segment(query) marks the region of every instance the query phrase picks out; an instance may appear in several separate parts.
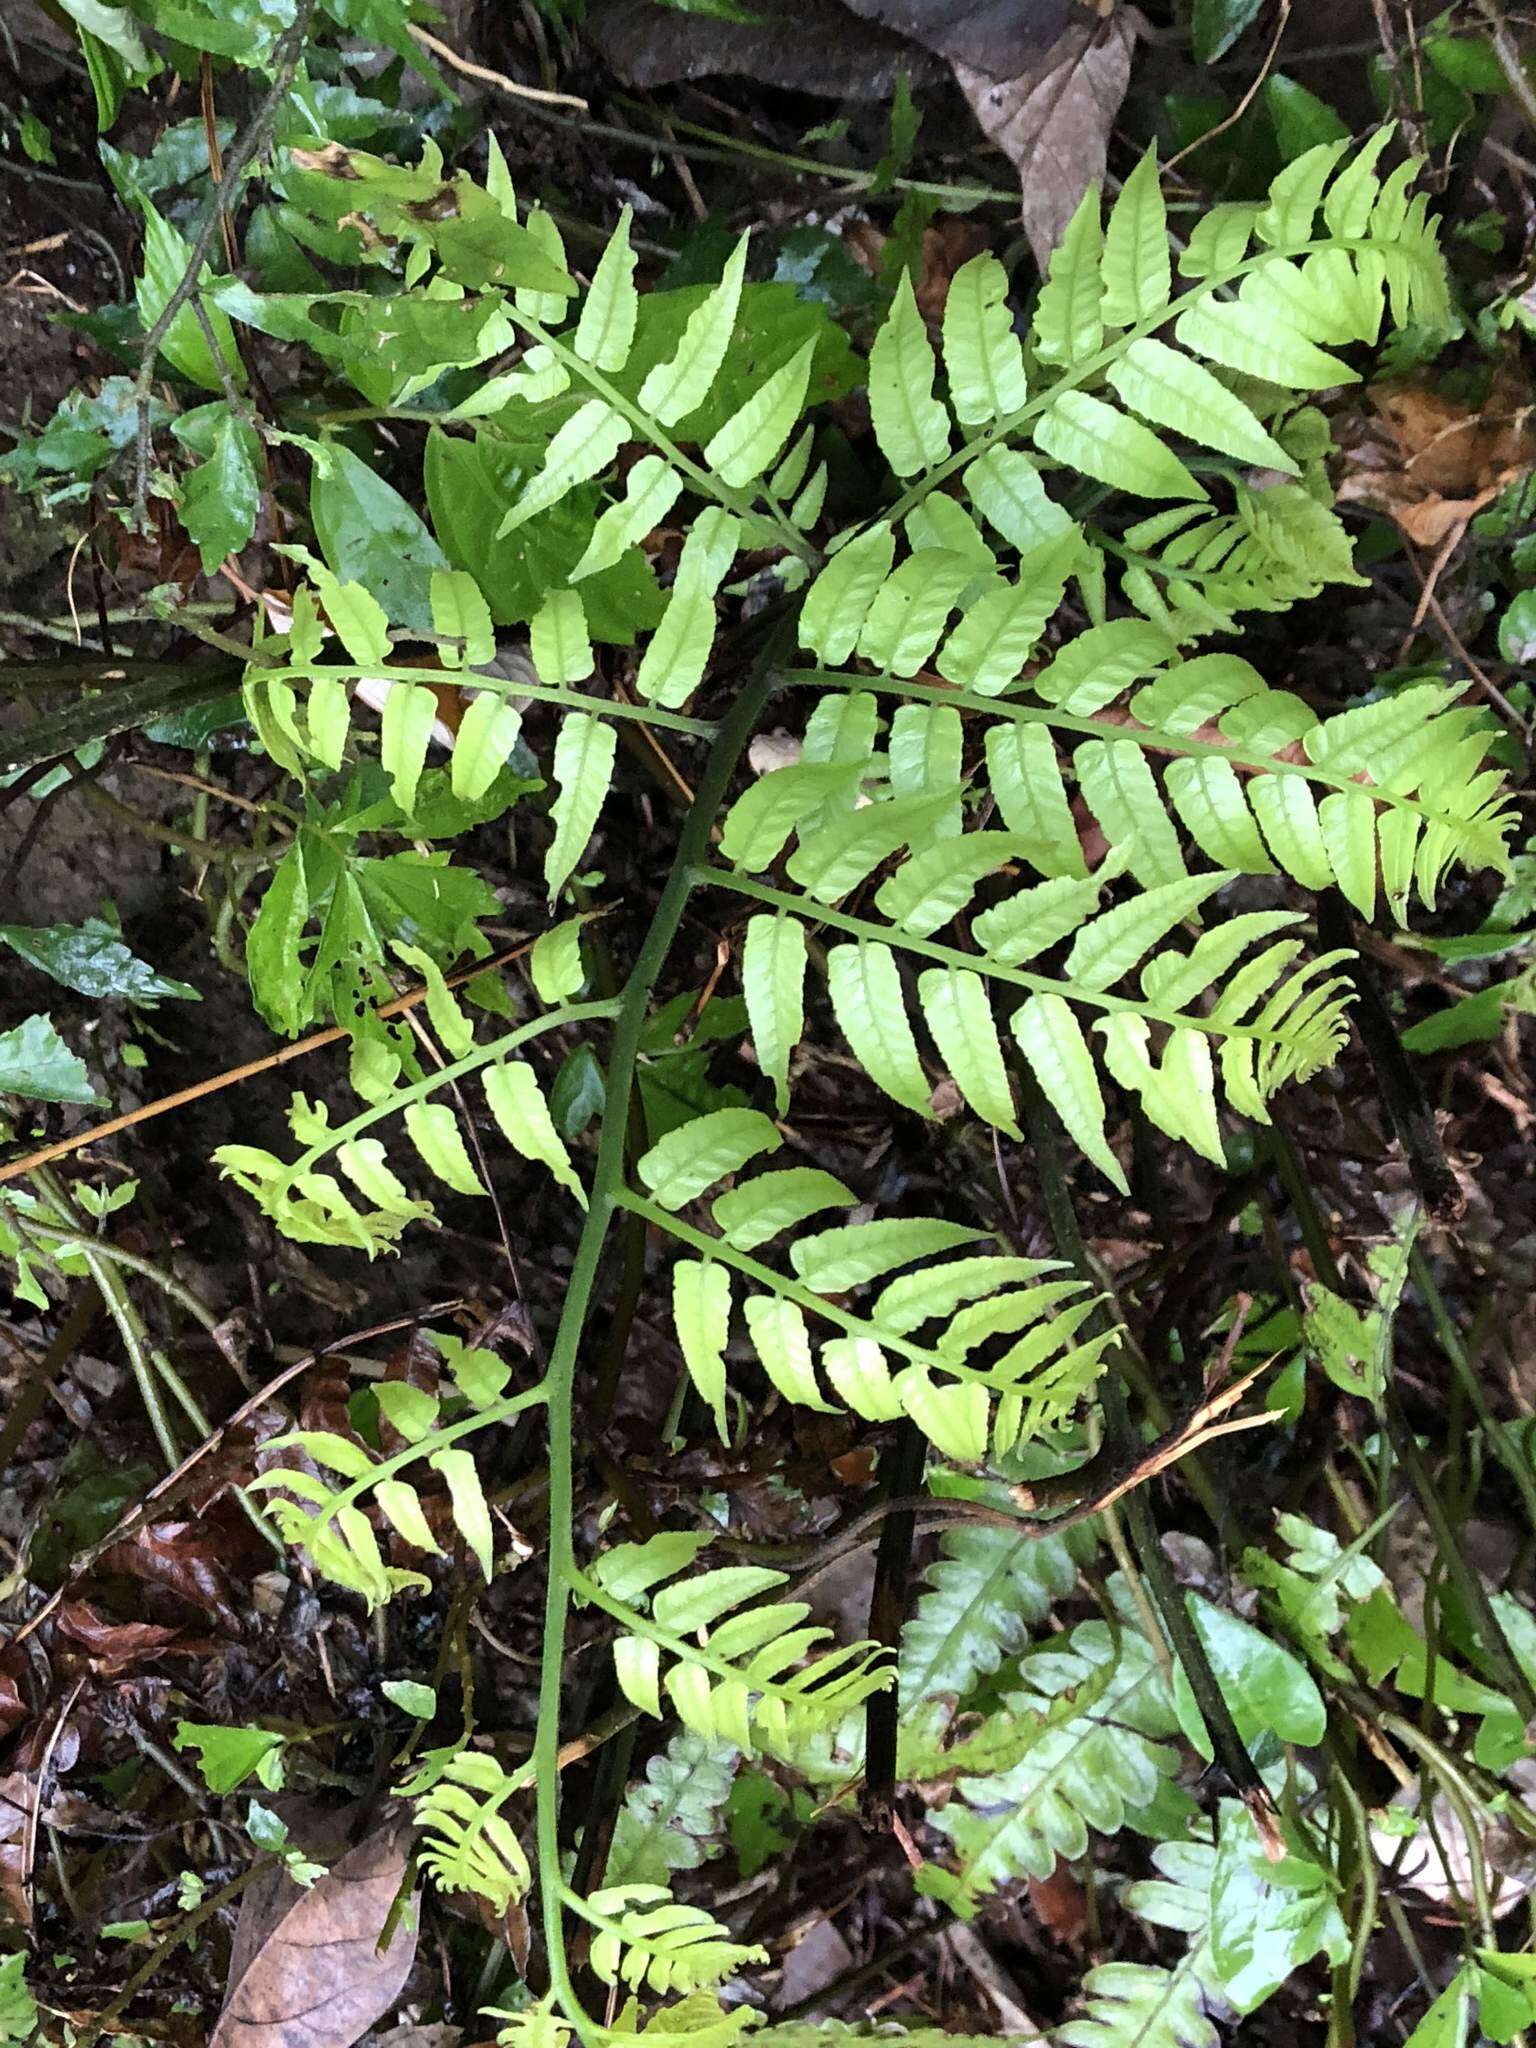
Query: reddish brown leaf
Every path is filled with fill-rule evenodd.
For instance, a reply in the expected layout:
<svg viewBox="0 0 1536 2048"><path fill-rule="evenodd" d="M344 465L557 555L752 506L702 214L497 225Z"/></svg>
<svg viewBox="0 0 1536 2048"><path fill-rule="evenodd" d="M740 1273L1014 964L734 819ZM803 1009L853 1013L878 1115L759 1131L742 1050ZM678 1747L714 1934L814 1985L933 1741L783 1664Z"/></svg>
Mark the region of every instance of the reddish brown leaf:
<svg viewBox="0 0 1536 2048"><path fill-rule="evenodd" d="M193 1607L211 1614L225 1633L237 1637L244 1631L233 1604L231 1588L214 1545L222 1533L218 1523L205 1517L196 1522L164 1521L145 1525L104 1553L99 1565L105 1573L119 1573L165 1587Z"/></svg>
<svg viewBox="0 0 1536 2048"><path fill-rule="evenodd" d="M350 2048L399 1998L414 1960L417 1938L415 1902L409 1902L382 1954L377 1945L405 1872L408 1834L393 1824L374 1833L342 1857L311 1890L301 1890L279 1867L257 1879L245 1894L231 1954L229 1992L208 2048Z"/></svg>
<svg viewBox="0 0 1536 2048"><path fill-rule="evenodd" d="M185 1641L183 1630L146 1622L114 1622L83 1600L65 1600L59 1611L56 1626L58 1635L86 1650L90 1669L102 1675L116 1675Z"/></svg>

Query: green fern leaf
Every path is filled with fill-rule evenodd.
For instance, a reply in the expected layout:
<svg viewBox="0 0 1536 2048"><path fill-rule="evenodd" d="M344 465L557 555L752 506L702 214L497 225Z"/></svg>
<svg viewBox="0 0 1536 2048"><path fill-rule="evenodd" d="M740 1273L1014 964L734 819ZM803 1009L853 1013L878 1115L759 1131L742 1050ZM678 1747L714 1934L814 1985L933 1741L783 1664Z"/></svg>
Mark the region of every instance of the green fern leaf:
<svg viewBox="0 0 1536 2048"><path fill-rule="evenodd" d="M935 365L932 348L916 303L910 277L903 271L888 314L870 350L868 385L871 419L881 452L899 477L908 477L941 461L951 448L948 412L933 392Z"/></svg>
<svg viewBox="0 0 1536 2048"><path fill-rule="evenodd" d="M1022 353L1007 305L1008 278L1001 264L991 254L983 253L968 260L954 274L944 306L943 349L951 402L957 419L965 426L987 425L1020 410L1028 396Z"/></svg>
<svg viewBox="0 0 1536 2048"><path fill-rule="evenodd" d="M577 355L600 371L613 372L623 369L631 351L640 302L633 281L635 257L630 241L632 209L627 203L597 265L571 342Z"/></svg>
<svg viewBox="0 0 1536 2048"><path fill-rule="evenodd" d="M757 915L748 920L743 947L741 977L753 1044L761 1070L773 1082L779 1115L785 1115L789 1104L789 1062L804 1029L804 982L807 960L805 930L799 918Z"/></svg>
<svg viewBox="0 0 1536 2048"><path fill-rule="evenodd" d="M721 281L690 316L674 355L648 372L639 392L639 406L664 426L672 426L697 409L708 396L729 349L739 309L749 238L743 233L725 266Z"/></svg>
<svg viewBox="0 0 1536 2048"><path fill-rule="evenodd" d="M1103 295L1101 316L1109 325L1132 326L1159 312L1168 302L1172 283L1166 216L1155 149L1148 149L1125 182L1105 226L1102 260Z"/></svg>
<svg viewBox="0 0 1536 2048"><path fill-rule="evenodd" d="M559 790L550 812L557 828L545 859L545 882L551 900L557 895L582 858L611 784L617 743L613 728L602 720L584 713L570 713L563 720L554 750L553 773Z"/></svg>

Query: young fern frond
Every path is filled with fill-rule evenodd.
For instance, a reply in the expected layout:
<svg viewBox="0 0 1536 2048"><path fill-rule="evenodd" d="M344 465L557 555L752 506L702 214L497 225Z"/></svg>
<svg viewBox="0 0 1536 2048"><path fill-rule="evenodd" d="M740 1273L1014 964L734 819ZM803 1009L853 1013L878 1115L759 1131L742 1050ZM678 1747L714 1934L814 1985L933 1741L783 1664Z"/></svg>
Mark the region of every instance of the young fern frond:
<svg viewBox="0 0 1536 2048"><path fill-rule="evenodd" d="M664 1882L671 1871L696 1868L717 1852L715 1838L722 1832L724 1810L732 1788L740 1753L733 1744L708 1741L686 1729L673 1737L662 1751L650 1758L643 1779L631 1787L617 1820L604 1877L606 1885Z"/></svg>
<svg viewBox="0 0 1536 2048"><path fill-rule="evenodd" d="M726 1930L701 1909L674 1901L664 1884L630 1884L603 1888L584 1899L568 1898L573 1909L596 1930L590 1949L591 1967L604 1983L664 1994L675 1991L687 1993L718 1984L750 1963L767 1961L767 1951L759 1945L742 1945L731 1940Z"/></svg>
<svg viewBox="0 0 1536 2048"><path fill-rule="evenodd" d="M508 1420L542 1398L540 1387L503 1398L510 1369L490 1352L466 1349L449 1336L435 1339L448 1361L453 1392L446 1421L443 1398L406 1382L384 1381L375 1390L381 1416L402 1441L398 1450L375 1453L358 1438L323 1430L300 1430L269 1440L265 1452L298 1451L307 1463L268 1465L249 1484L272 1495L267 1508L285 1538L306 1551L316 1568L332 1581L364 1597L371 1609L405 1589L431 1586L424 1573L387 1563L378 1538L382 1527L410 1549L442 1555L420 1493L424 1468L447 1499L451 1522L488 1581L494 1569L494 1542L490 1509L465 1440ZM324 1474L334 1474L348 1483L338 1488Z"/></svg>
<svg viewBox="0 0 1536 2048"><path fill-rule="evenodd" d="M740 1301L748 1335L767 1379L788 1402L834 1413L838 1402L864 1421L880 1423L908 1415L945 1458L979 1465L1057 1428L1071 1416L1097 1376L1111 1332L1075 1341L1097 1303L1087 1287L1053 1262L986 1253L928 1266L917 1263L977 1242L983 1233L932 1217L894 1217L828 1226L796 1237L788 1247L793 1279L748 1253L829 1208L852 1209L855 1197L831 1175L801 1167L743 1179L712 1201L716 1238L687 1223L675 1212L781 1141L771 1121L756 1111L724 1110L698 1119L666 1137L637 1163L653 1199L624 1194L625 1203L702 1257L680 1259L673 1270L674 1317L685 1364L725 1437L726 1349L736 1298L734 1274L750 1284ZM885 1283L865 1314L852 1311L840 1299L879 1280ZM813 1350L813 1322L839 1332ZM938 1324L927 1343L913 1334ZM905 1361L892 1372L890 1353Z"/></svg>
<svg viewBox="0 0 1536 2048"><path fill-rule="evenodd" d="M1097 1965L1083 1980L1088 2010L1055 2031L1062 2048L1220 2048L1221 2036L1210 2015L1212 2010L1225 2011L1227 2003L1211 1950L1211 1886L1216 1852L1207 1841L1164 1841L1152 1853L1161 1878L1134 1882L1125 1893L1125 1905L1147 1922L1188 1936L1187 1952L1171 1968L1121 1961Z"/></svg>
<svg viewBox="0 0 1536 2048"><path fill-rule="evenodd" d="M533 1878L528 1859L504 1810L507 1801L526 1781L504 1771L492 1756L464 1749L447 1763L440 1777L416 1801L413 1820L422 1837L420 1863L443 1891L469 1891L487 1900L498 1916L526 1895Z"/></svg>
<svg viewBox="0 0 1536 2048"><path fill-rule="evenodd" d="M678 1577L706 1539L664 1535L645 1544L623 1544L599 1559L577 1589L626 1627L614 1649L617 1678L626 1698L655 1719L674 1711L685 1727L709 1743L729 1743L745 1753L791 1756L805 1739L837 1724L894 1676L875 1643L862 1642L826 1649L832 1631L811 1621L806 1602L762 1600L788 1583L788 1573L761 1566L734 1566ZM645 1596L648 1614L634 1603Z"/></svg>

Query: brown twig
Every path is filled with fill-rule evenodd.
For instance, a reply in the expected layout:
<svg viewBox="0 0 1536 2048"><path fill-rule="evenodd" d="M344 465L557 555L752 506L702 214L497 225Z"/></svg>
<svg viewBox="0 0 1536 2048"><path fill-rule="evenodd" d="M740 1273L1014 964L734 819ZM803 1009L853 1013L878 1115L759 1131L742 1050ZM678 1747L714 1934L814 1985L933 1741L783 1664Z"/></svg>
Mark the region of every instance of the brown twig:
<svg viewBox="0 0 1536 2048"><path fill-rule="evenodd" d="M420 45L461 74L493 87L512 97L544 105L571 107L582 112L588 111L588 102L579 96L527 86L501 73L463 58L449 46L420 26L412 22L410 32Z"/></svg>
<svg viewBox="0 0 1536 2048"><path fill-rule="evenodd" d="M0 1167L0 1185L141 1123L296 1060L346 1037L342 1029L333 1025L261 1059L247 1062L62 1140L58 1140ZM448 978L448 987L456 987L483 973L495 971L530 951L531 940L492 958L475 964ZM397 1015L424 1000L427 992L424 984L381 1006L376 1014L382 1019Z"/></svg>
<svg viewBox="0 0 1536 2048"><path fill-rule="evenodd" d="M1219 123L1177 152L1162 168L1162 176L1166 176L1191 154L1233 127L1241 120L1262 87L1272 68L1288 24L1292 0L1280 0L1279 16L1271 42L1259 71L1232 112Z"/></svg>

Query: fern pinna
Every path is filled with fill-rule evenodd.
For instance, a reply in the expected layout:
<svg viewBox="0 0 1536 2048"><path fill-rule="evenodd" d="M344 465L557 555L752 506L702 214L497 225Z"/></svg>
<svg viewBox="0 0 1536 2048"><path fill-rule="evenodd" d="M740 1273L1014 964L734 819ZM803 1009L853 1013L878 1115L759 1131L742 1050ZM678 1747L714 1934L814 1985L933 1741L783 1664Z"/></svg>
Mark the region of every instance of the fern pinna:
<svg viewBox="0 0 1536 2048"><path fill-rule="evenodd" d="M307 559L289 627L257 650L246 701L267 752L311 788L368 755L357 687L387 685L376 743L394 817L413 818L429 778L444 667L466 688L447 785L472 806L505 771L530 705L555 718L544 886L575 909L534 947L535 1015L482 1036L429 952L405 948L449 1063L426 1069L353 972L346 1024L362 1110L343 1126L296 1100L297 1158L231 1145L223 1165L290 1235L377 1253L431 1211L402 1155L455 1193L483 1191L447 1088L472 1082L507 1141L585 1205L580 1240L546 1377L511 1397L466 1353L441 1404L390 1396L403 1449L386 1458L309 1433L264 1481L285 1531L324 1573L375 1603L420 1579L390 1558L436 1547L408 1473L425 1466L447 1482L457 1529L488 1576L494 1533L468 1441L537 1405L549 1436L548 1586L537 1748L517 1772L462 1747L413 1780L428 1870L503 1907L537 1877L553 2001L513 2022L508 2039L601 2041L642 2027L634 2006L607 2029L574 1996L562 1928L583 1923L593 1971L632 1996L679 1994L642 2031L734 2040L751 2017L713 1995L754 1953L666 1887L673 1862L630 1846L609 1881L579 1892L560 1856L561 1654L573 1599L612 1627L618 1683L632 1706L724 1760L760 1756L846 1794L860 1767L859 1707L899 1679L904 1771L949 1789L940 1820L954 1860L927 1873L958 1908L1165 1801L1185 1715L1130 1613L1029 1653L1028 1630L1075 1581L1076 1537L951 1536L895 1666L874 1642L838 1644L777 1566L717 1560L708 1532L672 1530L579 1558L573 1516L573 1390L606 1235L622 1210L671 1248L667 1284L681 1358L720 1436L730 1439L746 1352L785 1403L917 1428L962 1488L1042 1453L1070 1462L1112 1337L1085 1282L951 1217L867 1213L857 1190L817 1166L782 1163L808 1015L830 1018L857 1067L901 1110L928 1119L943 1075L971 1117L1018 1142L1020 1082L1039 1085L1088 1162L1123 1190L1118 1103L1219 1163L1234 1119L1267 1120L1277 1090L1329 1066L1347 1030L1344 955L1307 949L1308 896L1336 887L1365 920L1430 904L1449 865L1500 866L1509 819L1481 714L1430 682L1319 714L1222 646L1238 619L1358 581L1322 468L1327 428L1306 395L1348 382L1385 321L1434 323L1447 289L1413 163L1382 173L1385 131L1352 155L1330 142L1289 164L1262 204L1216 206L1172 260L1156 161L1141 162L1106 215L1092 193L1072 220L1021 334L1001 264L980 254L954 276L937 348L903 277L866 360L869 419L888 477L882 514L832 528L816 417L829 377L810 338L769 363L745 404L709 411L750 284L748 239L669 327L637 288L627 212L582 291L547 213L520 210L497 152L484 188L333 147L302 153L311 204L328 188L403 272L398 311L450 300L463 316L457 364L517 358L439 419L427 464L484 460L525 410L545 436L500 522L512 536L593 493L585 546L531 607L528 673L500 676L487 595L465 571L436 570L412 654L372 593ZM650 1006L687 903L706 890L731 930L763 1100L708 1110L630 1160L625 1137ZM620 722L707 745L661 897L620 997L584 1002L579 873L614 777ZM1202 1935L1177 1973L1107 1965L1062 2040L1208 2042L1223 1980ZM596 592L663 519L684 534L670 588L622 694L594 687ZM611 1027L600 1144L584 1177L558 1133L537 1064L551 1033ZM259 920L318 987L348 965L327 898L300 871L273 885ZM1213 1851L1192 1842L1130 1904L1200 1934ZM270 303L222 285L227 314L337 349L327 294ZM721 601L745 597L769 616L750 680L715 688ZM798 737L756 780L737 771L771 703ZM994 1719L955 1747L950 1717L973 1697ZM532 1862L517 1832L530 1793L537 1811Z"/></svg>

